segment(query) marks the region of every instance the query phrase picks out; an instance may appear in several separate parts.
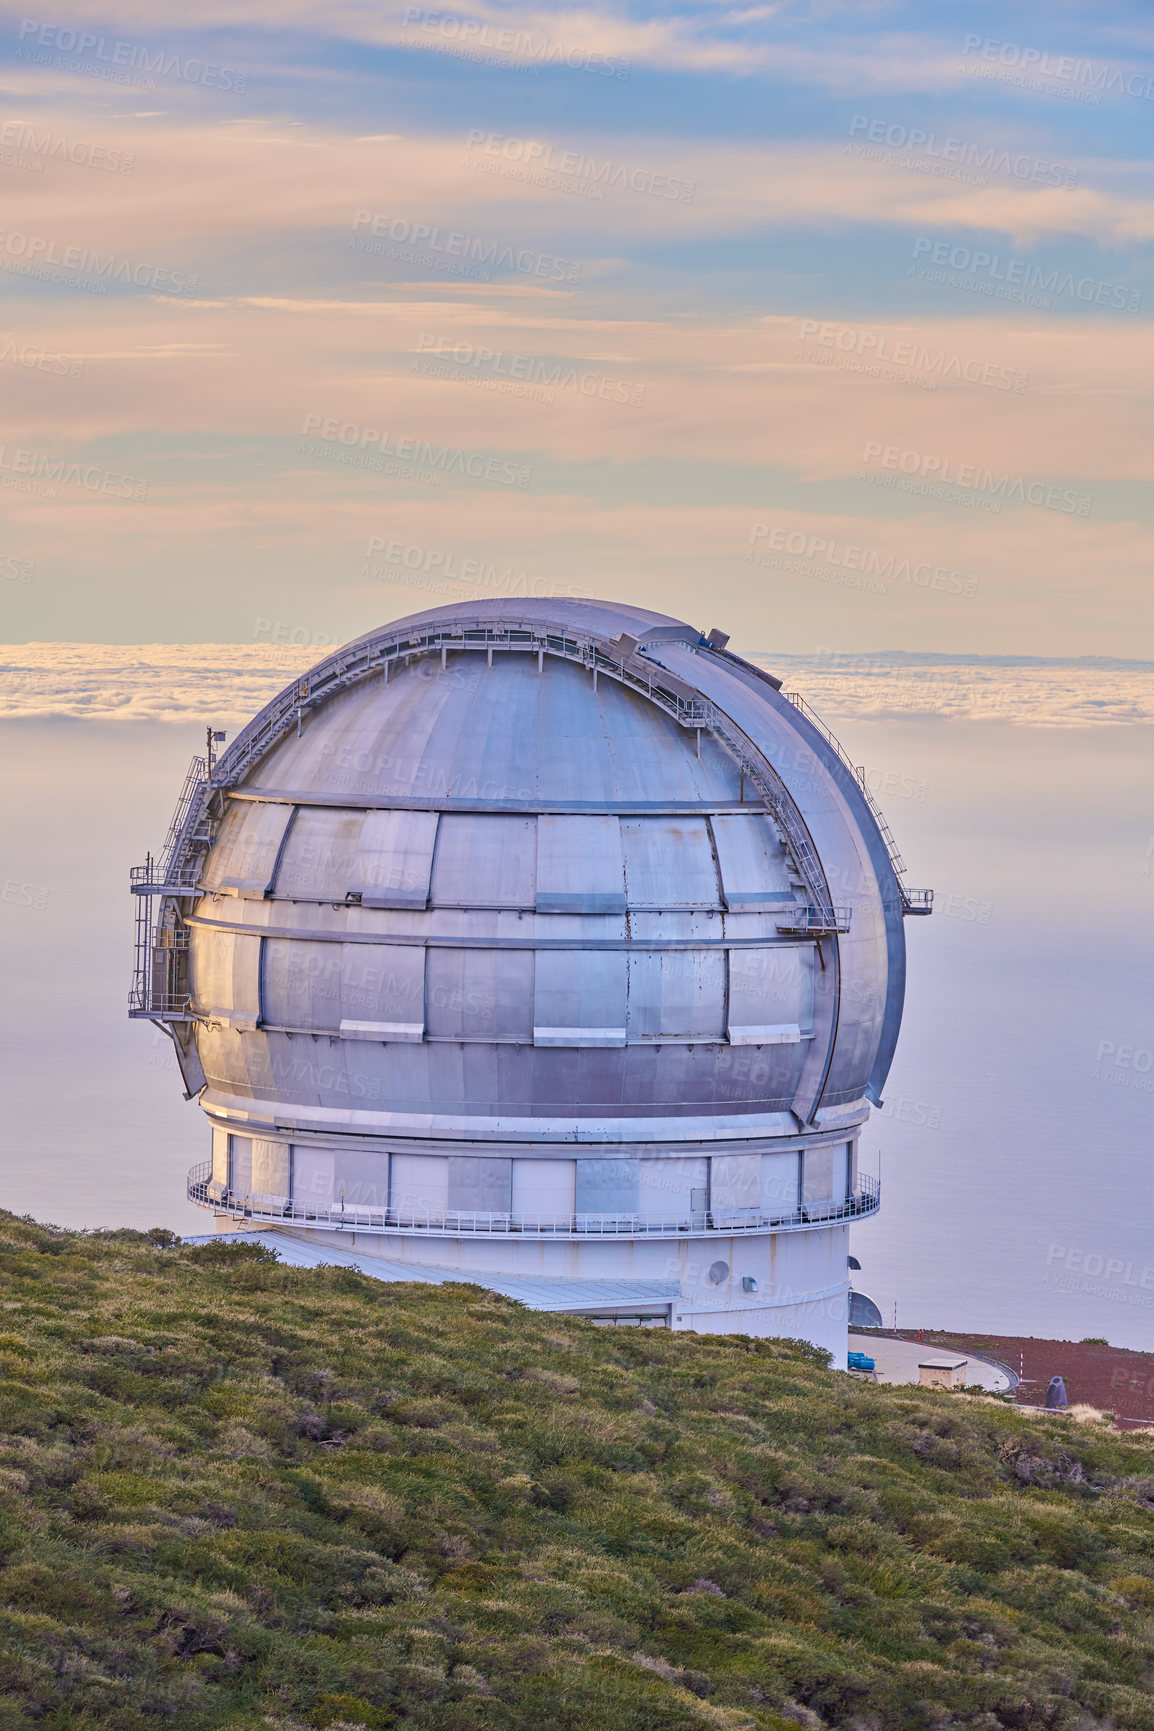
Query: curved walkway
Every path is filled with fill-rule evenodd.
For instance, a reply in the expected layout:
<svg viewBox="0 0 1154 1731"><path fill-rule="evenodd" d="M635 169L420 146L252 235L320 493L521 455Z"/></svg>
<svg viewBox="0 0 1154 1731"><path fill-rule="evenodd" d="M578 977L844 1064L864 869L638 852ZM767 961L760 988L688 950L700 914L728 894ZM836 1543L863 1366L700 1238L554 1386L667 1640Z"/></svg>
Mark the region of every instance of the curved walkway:
<svg viewBox="0 0 1154 1731"><path fill-rule="evenodd" d="M1013 1387L1014 1380L1004 1368L971 1353L943 1348L930 1343L860 1333L850 1330L848 1348L874 1358L878 1382L890 1384L917 1384L919 1380L919 1364L925 1362L967 1362L963 1380L967 1386L978 1385L991 1392L1005 1393Z"/></svg>

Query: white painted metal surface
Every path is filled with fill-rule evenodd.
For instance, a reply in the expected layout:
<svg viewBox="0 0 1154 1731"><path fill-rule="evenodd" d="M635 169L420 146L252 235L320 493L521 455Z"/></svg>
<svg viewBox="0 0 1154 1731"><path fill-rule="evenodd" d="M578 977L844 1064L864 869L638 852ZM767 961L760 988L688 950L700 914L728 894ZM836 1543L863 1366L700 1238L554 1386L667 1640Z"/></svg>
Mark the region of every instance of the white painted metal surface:
<svg viewBox="0 0 1154 1731"><path fill-rule="evenodd" d="M440 1252L484 1278L520 1272L526 1255L564 1254L567 1275L591 1278L610 1238L679 1272L673 1325L807 1335L845 1355L845 1222L877 1206L876 1192L854 1180L853 1144L893 1054L904 985L903 913L909 902L861 785L832 742L760 673L673 620L605 603L488 602L434 610L347 646L288 689L245 730L190 799L160 886L136 878L134 890L161 898L151 953L139 962L133 1013L155 1012L175 1033L186 1081L225 1138L266 1150L267 1190L239 1152L235 1178L198 1177L191 1191L227 1216L292 1219L324 1237L354 1229L374 1242L437 1231ZM684 1243L735 1233L761 1242L755 1262L703 1300ZM150 1005L163 972L164 1005Z"/></svg>

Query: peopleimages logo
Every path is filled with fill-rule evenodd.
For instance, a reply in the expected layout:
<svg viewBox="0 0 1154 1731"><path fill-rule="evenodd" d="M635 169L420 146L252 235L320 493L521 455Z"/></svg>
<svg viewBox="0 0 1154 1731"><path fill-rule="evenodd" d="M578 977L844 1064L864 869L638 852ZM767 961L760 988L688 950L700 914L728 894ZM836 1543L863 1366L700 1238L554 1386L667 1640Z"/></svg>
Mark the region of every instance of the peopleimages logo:
<svg viewBox="0 0 1154 1731"><path fill-rule="evenodd" d="M1048 51L970 34L965 37L964 54L989 64L1018 70L1075 86L1087 87L1094 92L1113 92L1154 101L1154 77L1129 72L1117 67L1069 56L1055 56Z"/></svg>
<svg viewBox="0 0 1154 1731"><path fill-rule="evenodd" d="M778 525L753 523L749 536L750 546L756 548L761 541L774 553L784 553L808 562L820 561L827 565L888 581L907 582L917 587L973 598L978 592L978 577L955 569L899 558L895 554L864 545L838 541L836 537L810 535ZM746 563L770 563L756 553L746 553Z"/></svg>
<svg viewBox="0 0 1154 1731"><path fill-rule="evenodd" d="M26 18L20 23L18 58L35 62L67 66L75 70L90 71L84 60L89 56L98 63L97 74L117 82L137 82L127 76L131 73L160 76L223 91L245 92L247 73L194 58L184 58L166 49L150 49L129 40L116 40L68 27L42 24L39 20ZM31 52L32 43L42 53ZM70 63L67 56L75 56L75 63Z"/></svg>
<svg viewBox="0 0 1154 1731"><path fill-rule="evenodd" d="M302 626L294 626L287 622L258 617L254 622L254 641L275 644L287 644L307 646L329 646L334 644L335 638Z"/></svg>
<svg viewBox="0 0 1154 1731"><path fill-rule="evenodd" d="M1147 1093L1154 1093L1154 1051L1125 1044L1119 1045L1115 1040L1103 1039L1098 1043L1092 1077L1115 1087L1132 1089Z"/></svg>
<svg viewBox="0 0 1154 1731"><path fill-rule="evenodd" d="M1084 1273L1092 1278L1101 1277L1109 1281L1120 1275L1123 1284L1133 1287L1154 1288L1154 1267L1147 1265L1142 1267L1140 1274L1135 1274L1136 1264L1127 1262L1118 1257L1108 1257L1096 1252L1087 1253L1083 1248L1051 1244L1046 1258L1047 1266L1052 1267L1055 1262L1061 1262L1067 1271Z"/></svg>
<svg viewBox="0 0 1154 1731"><path fill-rule="evenodd" d="M38 345L19 341L12 332L0 333L0 360L32 370L37 370L57 376L76 378L82 377L85 365L83 358L44 349Z"/></svg>
<svg viewBox="0 0 1154 1731"><path fill-rule="evenodd" d="M975 464L954 464L953 459L868 441L863 449L863 461L868 464L879 459L883 468L894 473L895 483L898 476L917 479L943 488L957 488L975 495L990 496L997 504L1016 501L1083 517L1088 516L1093 502L1090 495L1039 480L1003 474L996 478L992 471ZM886 481L888 477L867 473L861 479Z"/></svg>
<svg viewBox="0 0 1154 1731"><path fill-rule="evenodd" d="M603 197L605 187L616 187L660 198L692 203L697 183L607 158L599 159L582 151L564 150L538 140L517 138L473 128L467 136L467 151L479 153L478 157L466 156L466 166L529 179L550 175L593 198ZM486 157L497 159L489 164Z"/></svg>
<svg viewBox="0 0 1154 1731"><path fill-rule="evenodd" d="M571 389L587 397L636 406L644 401L646 387L537 355L513 353L465 343L431 333L419 333L416 346L418 355L428 355L447 365L441 367L438 376L454 377L453 369L473 369L479 374L494 375L494 381L505 380L556 389Z"/></svg>
<svg viewBox="0 0 1154 1731"><path fill-rule="evenodd" d="M88 491L139 501L147 498L148 482L119 473L25 449L0 445L0 484L18 491L36 493L55 498L55 493L48 483L76 484Z"/></svg>
<svg viewBox="0 0 1154 1731"><path fill-rule="evenodd" d="M304 419L302 434L313 436L331 446L344 447L350 456L355 453L361 460L358 466L377 469L385 459L411 464L439 474L457 474L525 490L530 486L532 472L529 468L483 452L469 452L408 437L391 438L387 431L310 413Z"/></svg>
<svg viewBox="0 0 1154 1731"><path fill-rule="evenodd" d="M63 161L112 173L132 174L136 159L134 153L67 138L49 131L38 133L31 124L21 121L9 121L0 126L0 144L5 154L1 159L11 166L34 166L41 171L45 160ZM17 160L6 153L15 153Z"/></svg>
<svg viewBox="0 0 1154 1731"><path fill-rule="evenodd" d="M49 893L49 888L5 877L0 886L0 902L43 910L47 904Z"/></svg>
<svg viewBox="0 0 1154 1731"><path fill-rule="evenodd" d="M1044 185L1074 188L1079 180L1076 169L1022 152L1013 152L990 146L981 146L959 138L939 135L925 129L854 115L849 126L850 139L862 136L871 145L884 146L893 151L904 152L911 157L923 157L989 173L998 173Z"/></svg>
<svg viewBox="0 0 1154 1731"><path fill-rule="evenodd" d="M362 574L382 581L399 582L448 594L459 595L462 582L490 589L500 594L542 598L577 597L580 592L573 586L531 577L525 572L499 567L492 561L477 557L463 557L450 550L430 548L373 535L368 540L365 557L370 561L378 554L383 554L384 565L366 565Z"/></svg>
<svg viewBox="0 0 1154 1731"><path fill-rule="evenodd" d="M936 378L957 380L1021 394L1027 389L1029 375L1021 371L909 341L892 341L883 333L837 323L804 319L799 332L799 340L815 342L823 347L840 353L932 375Z"/></svg>
<svg viewBox="0 0 1154 1731"><path fill-rule="evenodd" d="M368 237L442 256L446 259L485 266L489 269L505 269L549 281L580 282L582 263L529 248L520 248L423 223L361 210L355 211L352 230L360 250L374 250L363 243Z"/></svg>
<svg viewBox="0 0 1154 1731"><path fill-rule="evenodd" d="M416 25L426 35L459 45L472 56L499 54L532 63L524 69L535 71L541 66L563 66L621 80L628 79L630 67L627 61L598 51L564 45L545 37L537 38L529 28L497 27L491 23L409 6L404 13L403 24L408 31ZM501 64L490 59L487 64Z"/></svg>
<svg viewBox="0 0 1154 1731"><path fill-rule="evenodd" d="M1141 307L1141 291L1091 277L1075 277L1071 272L1055 267L1049 270L1036 263L919 236L914 242L913 257L963 275L969 273L992 285L1003 285L1002 298L1022 298L1014 290L1050 296L1066 294L1084 303L1136 312ZM928 280L950 280L942 277L935 278L915 264L908 274L927 276ZM995 293L992 286L984 292Z"/></svg>
<svg viewBox="0 0 1154 1731"><path fill-rule="evenodd" d="M63 274L55 279L95 285L99 292L105 292L109 283L122 283L182 297L195 296L199 280L184 273L129 259L98 253L88 248L75 245L61 246L54 240L17 231L0 230L0 268L38 276L52 270Z"/></svg>

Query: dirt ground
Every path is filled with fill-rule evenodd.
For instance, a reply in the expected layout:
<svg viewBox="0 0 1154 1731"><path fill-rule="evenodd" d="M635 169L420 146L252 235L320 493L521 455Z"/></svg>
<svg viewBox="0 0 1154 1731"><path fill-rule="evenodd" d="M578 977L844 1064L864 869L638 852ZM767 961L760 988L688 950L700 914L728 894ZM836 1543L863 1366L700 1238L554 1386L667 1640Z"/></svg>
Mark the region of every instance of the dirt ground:
<svg viewBox="0 0 1154 1731"><path fill-rule="evenodd" d="M1017 1397L1022 1405L1042 1405L1051 1376L1062 1375L1071 1405L1083 1402L1127 1420L1154 1419L1154 1354L1110 1346L1028 1337L1024 1338L986 1334L961 1334L901 1329L902 1338L923 1340L929 1345L983 1353L1006 1364L1016 1372L1023 1367L1025 1380Z"/></svg>

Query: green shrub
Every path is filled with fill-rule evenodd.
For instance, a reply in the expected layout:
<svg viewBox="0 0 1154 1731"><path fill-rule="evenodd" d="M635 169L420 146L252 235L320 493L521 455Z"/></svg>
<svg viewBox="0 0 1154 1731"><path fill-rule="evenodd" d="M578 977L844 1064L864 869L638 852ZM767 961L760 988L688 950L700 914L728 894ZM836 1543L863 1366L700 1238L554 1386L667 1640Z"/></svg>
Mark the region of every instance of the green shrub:
<svg viewBox="0 0 1154 1731"><path fill-rule="evenodd" d="M165 1722L186 1731L298 1731L405 1726L440 1731L777 1731L802 1726L888 1731L951 1726L1154 1729L1154 1439L912 1388L885 1389L829 1371L822 1351L792 1342L616 1330L526 1310L471 1286L383 1285L343 1269L293 1270L254 1245L181 1246L162 1232L73 1234L0 1214L0 1731L142 1731Z"/></svg>

